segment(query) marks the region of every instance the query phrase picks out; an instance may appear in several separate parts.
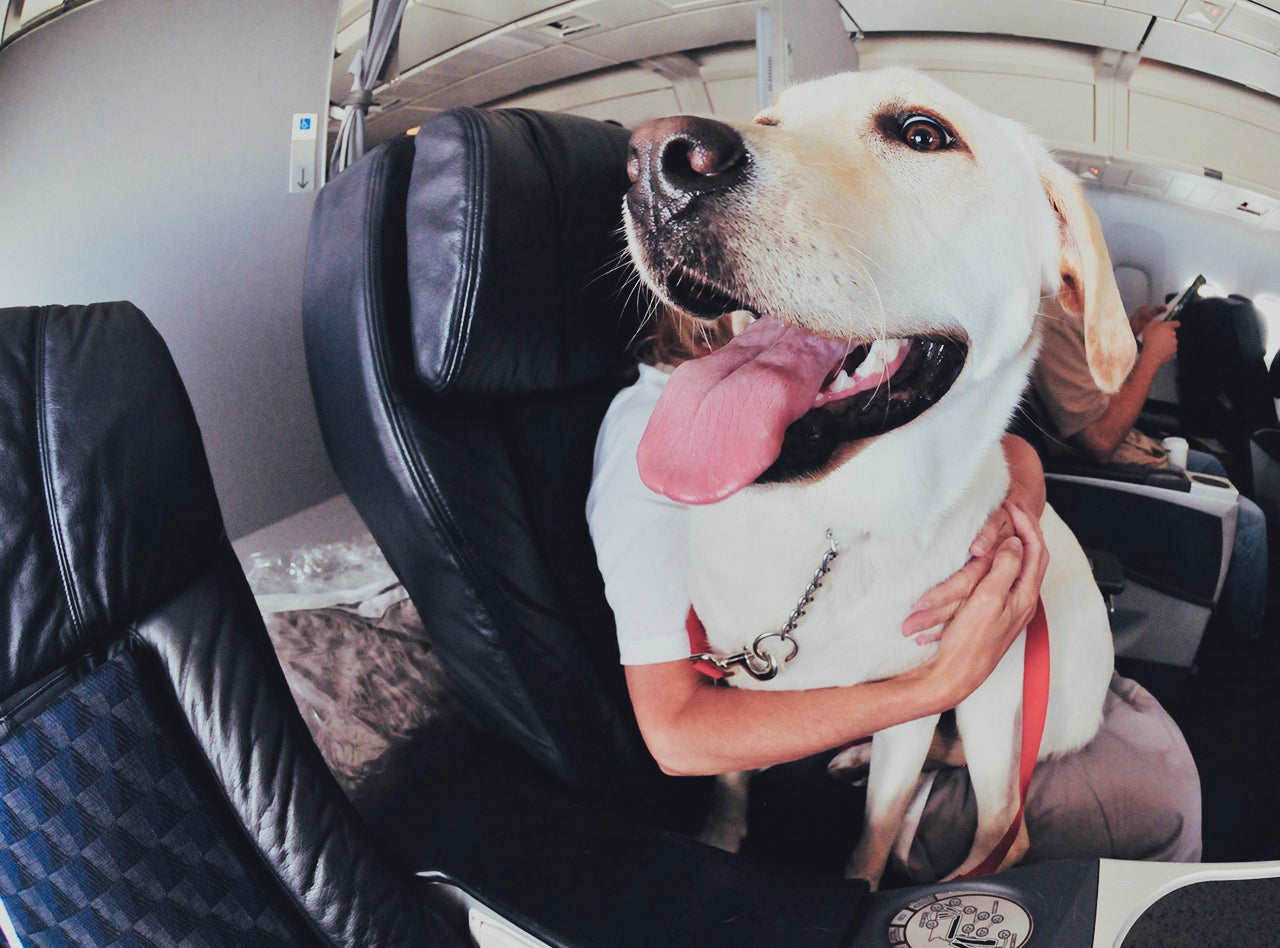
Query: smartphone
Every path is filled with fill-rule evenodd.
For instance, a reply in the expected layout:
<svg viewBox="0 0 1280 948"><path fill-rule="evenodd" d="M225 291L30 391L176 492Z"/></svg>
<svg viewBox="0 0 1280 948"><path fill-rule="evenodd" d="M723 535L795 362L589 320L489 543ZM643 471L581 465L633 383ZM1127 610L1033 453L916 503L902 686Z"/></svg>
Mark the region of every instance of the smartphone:
<svg viewBox="0 0 1280 948"><path fill-rule="evenodd" d="M1206 282L1202 274L1196 276L1188 288L1161 314L1151 319L1147 325L1154 323L1178 318L1189 302L1196 298L1200 289ZM1145 326L1143 332L1139 333L1137 338L1140 342L1145 334Z"/></svg>
<svg viewBox="0 0 1280 948"><path fill-rule="evenodd" d="M1165 312L1155 319L1161 321L1178 318L1183 310L1189 302L1196 298L1200 289L1206 282L1204 275L1197 275L1188 288L1169 306Z"/></svg>

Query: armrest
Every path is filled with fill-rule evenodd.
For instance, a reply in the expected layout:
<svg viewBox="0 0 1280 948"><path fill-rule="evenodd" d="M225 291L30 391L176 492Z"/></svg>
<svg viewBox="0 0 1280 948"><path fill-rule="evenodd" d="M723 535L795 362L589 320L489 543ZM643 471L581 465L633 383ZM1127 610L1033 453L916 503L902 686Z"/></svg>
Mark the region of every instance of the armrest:
<svg viewBox="0 0 1280 948"><path fill-rule="evenodd" d="M414 794L397 793L377 806L384 843L433 886L428 894L462 916L478 907L551 946L642 948L664 945L740 948L744 945L826 948L882 946L917 908L956 895L957 882L869 893L864 881L810 877L707 847L683 836L628 821L573 797L515 750L493 739L463 732L415 749ZM961 891L1016 902L1048 944L1087 944L1094 928L1098 860L1071 860L1018 868L959 885Z"/></svg>
<svg viewBox="0 0 1280 948"><path fill-rule="evenodd" d="M464 732L442 736L415 750L395 779L400 790L361 807L392 855L464 907L472 900L552 946L647 948L657 945L741 946L746 944L830 948L845 944L868 890L863 881L813 878L711 848L679 834L632 821L573 796L512 747L489 737Z"/></svg>
<svg viewBox="0 0 1280 948"><path fill-rule="evenodd" d="M1104 596L1114 596L1124 592L1125 580L1121 563L1118 557L1113 552L1086 548L1085 552L1096 584Z"/></svg>
<svg viewBox="0 0 1280 948"><path fill-rule="evenodd" d="M1174 468L1154 468L1137 464L1122 464L1102 465L1078 460L1051 460L1045 462L1046 476L1053 475L1088 478L1119 483L1138 484L1170 490L1189 492L1192 484L1191 477L1184 471Z"/></svg>
<svg viewBox="0 0 1280 948"><path fill-rule="evenodd" d="M1124 467L1049 463L1046 467L1047 498L1085 547L1111 551L1118 556L1126 576L1160 592L1209 608L1216 602L1226 572L1237 520L1238 494L1229 481L1176 470L1137 471Z"/></svg>

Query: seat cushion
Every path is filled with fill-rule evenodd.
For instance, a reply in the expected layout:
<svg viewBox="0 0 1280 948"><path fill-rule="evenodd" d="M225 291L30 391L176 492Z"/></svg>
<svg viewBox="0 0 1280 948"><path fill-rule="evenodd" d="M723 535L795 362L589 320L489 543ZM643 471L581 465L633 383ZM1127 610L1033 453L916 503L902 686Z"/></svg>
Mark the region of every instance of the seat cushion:
<svg viewBox="0 0 1280 948"><path fill-rule="evenodd" d="M46 683L58 696L39 693L39 710L6 724L0 738L0 852L0 896L25 943L105 945L119 943L291 946L313 941L304 924L242 835L226 805L211 805L210 775L182 752L184 740L159 722L183 720L172 698L146 684L157 676L140 673L138 664L149 659L135 641L116 648L100 663L86 662Z"/></svg>

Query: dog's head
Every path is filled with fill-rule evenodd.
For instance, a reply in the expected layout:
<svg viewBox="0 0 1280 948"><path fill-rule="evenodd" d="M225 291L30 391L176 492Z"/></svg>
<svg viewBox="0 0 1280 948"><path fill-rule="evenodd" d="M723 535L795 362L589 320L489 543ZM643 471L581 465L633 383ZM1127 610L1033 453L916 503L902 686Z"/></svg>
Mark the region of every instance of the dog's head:
<svg viewBox="0 0 1280 948"><path fill-rule="evenodd" d="M686 115L652 122L633 134L628 169L632 182L623 210L630 251L645 282L669 305L704 319L743 309L761 317L719 353L683 365L667 388L641 449L641 471L650 486L685 502L712 502L752 483L820 472L850 456L863 442L911 422L943 398L977 387L1034 343L1034 320L1043 294L1057 295L1067 312L1084 319L1091 370L1104 390L1115 391L1131 367L1134 345L1096 221L1076 182L1022 125L989 113L915 71L896 69L842 75L794 87L745 127Z"/></svg>

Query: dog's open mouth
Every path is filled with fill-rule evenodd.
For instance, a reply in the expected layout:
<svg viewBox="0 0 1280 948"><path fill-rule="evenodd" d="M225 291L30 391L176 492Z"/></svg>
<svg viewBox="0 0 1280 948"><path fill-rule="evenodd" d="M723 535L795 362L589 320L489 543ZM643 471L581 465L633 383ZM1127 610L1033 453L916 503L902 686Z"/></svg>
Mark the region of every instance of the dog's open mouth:
<svg viewBox="0 0 1280 948"><path fill-rule="evenodd" d="M772 483L811 475L822 470L842 447L856 441L880 435L908 424L941 399L952 386L963 367L968 350L964 342L940 337L912 337L879 341L858 346L828 374L814 402L814 407L787 427L777 459L756 479L758 483Z"/></svg>
<svg viewBox="0 0 1280 948"><path fill-rule="evenodd" d="M945 395L962 371L969 348L964 341L936 336L888 339L857 345L826 337L763 316L718 351L683 364L671 378L652 415L637 455L642 479L652 489L686 504L719 501L751 483L768 483L811 476L822 471L852 443L889 432L916 419Z"/></svg>

